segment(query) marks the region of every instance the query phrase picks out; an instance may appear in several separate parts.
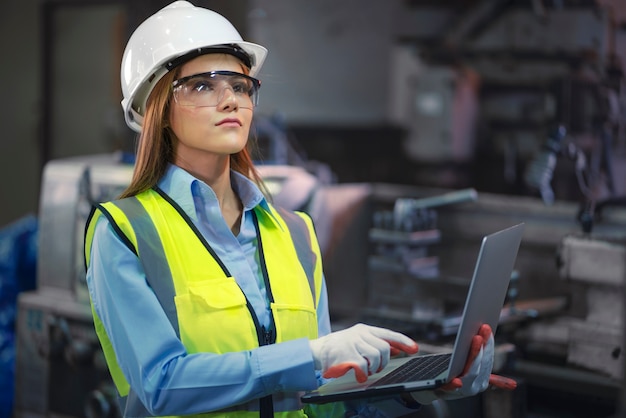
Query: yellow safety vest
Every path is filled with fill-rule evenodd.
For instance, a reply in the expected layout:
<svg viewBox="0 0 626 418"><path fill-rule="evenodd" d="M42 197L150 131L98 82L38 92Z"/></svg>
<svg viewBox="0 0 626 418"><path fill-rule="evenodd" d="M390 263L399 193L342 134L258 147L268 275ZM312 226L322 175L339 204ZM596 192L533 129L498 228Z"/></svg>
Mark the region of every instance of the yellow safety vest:
<svg viewBox="0 0 626 418"><path fill-rule="evenodd" d="M106 216L119 236L139 258L147 277L171 323L189 353L205 352L222 353L250 350L268 344L302 338L317 339L317 324L316 305L320 295L322 282L321 256L311 220L306 214L277 209L270 205L271 214L259 207L254 209L260 256L274 324L275 333L269 333L260 327L256 315L235 280L181 208L160 189L154 188L133 197L97 205L87 224L85 240L85 256L88 267L96 220L102 215ZM136 396L121 371L111 344L101 321L92 306L95 329L102 346L103 352L126 413L132 416L151 416ZM223 412L198 414L193 417L258 417L258 412L230 410ZM274 412L277 417L306 417L303 410Z"/></svg>

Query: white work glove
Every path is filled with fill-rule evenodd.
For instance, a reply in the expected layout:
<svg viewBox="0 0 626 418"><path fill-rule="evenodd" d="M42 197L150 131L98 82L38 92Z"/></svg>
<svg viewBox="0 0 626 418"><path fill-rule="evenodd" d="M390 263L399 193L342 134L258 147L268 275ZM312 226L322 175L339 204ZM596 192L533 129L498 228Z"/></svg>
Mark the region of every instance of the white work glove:
<svg viewBox="0 0 626 418"><path fill-rule="evenodd" d="M489 325L483 324L479 330L478 334L473 337L472 343L466 364L463 372L461 375L437 390L432 390L412 392L410 394L413 399L421 404L429 404L438 399L447 400L453 400L473 396L487 389L490 384L503 389L512 390L518 385L514 380L501 376L491 374L493 366L495 345L492 331Z"/></svg>
<svg viewBox="0 0 626 418"><path fill-rule="evenodd" d="M347 329L337 331L320 338L309 341L317 371L321 370L324 378L335 378L343 375L351 369L355 372L356 380L361 383L366 381L368 376L380 371L386 366L391 355L395 355L404 352L411 355L418 351L418 346L416 342L404 335L387 329L375 327L363 324L357 324Z"/></svg>

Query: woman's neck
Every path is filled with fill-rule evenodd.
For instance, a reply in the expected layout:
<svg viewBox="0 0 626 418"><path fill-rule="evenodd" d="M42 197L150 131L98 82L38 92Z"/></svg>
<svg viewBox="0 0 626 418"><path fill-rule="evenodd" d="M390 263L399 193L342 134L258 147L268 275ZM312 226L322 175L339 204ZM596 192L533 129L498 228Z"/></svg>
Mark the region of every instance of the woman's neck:
<svg viewBox="0 0 626 418"><path fill-rule="evenodd" d="M174 163L208 185L216 195L223 218L233 233L237 235L239 231L243 205L231 184L230 161L229 156L222 157L214 159L210 161L197 162L190 165L188 161L178 160Z"/></svg>

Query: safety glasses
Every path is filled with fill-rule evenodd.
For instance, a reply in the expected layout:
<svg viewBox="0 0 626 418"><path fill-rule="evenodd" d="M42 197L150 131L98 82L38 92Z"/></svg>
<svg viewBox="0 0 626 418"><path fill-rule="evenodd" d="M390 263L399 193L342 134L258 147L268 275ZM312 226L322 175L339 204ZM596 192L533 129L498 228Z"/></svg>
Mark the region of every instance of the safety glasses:
<svg viewBox="0 0 626 418"><path fill-rule="evenodd" d="M175 80L172 85L174 98L177 104L182 106L209 107L217 106L225 97L228 92L236 99L239 107L253 109L258 103L258 92L261 84L259 80L241 73L229 71L212 71L188 76Z"/></svg>

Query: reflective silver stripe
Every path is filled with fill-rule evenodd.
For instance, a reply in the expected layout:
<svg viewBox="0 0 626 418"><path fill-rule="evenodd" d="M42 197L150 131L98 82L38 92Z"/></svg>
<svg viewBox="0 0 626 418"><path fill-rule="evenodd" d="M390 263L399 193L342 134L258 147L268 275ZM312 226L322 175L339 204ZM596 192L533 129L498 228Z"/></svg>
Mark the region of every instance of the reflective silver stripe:
<svg viewBox="0 0 626 418"><path fill-rule="evenodd" d="M175 290L172 275L166 259L162 243L155 226L142 204L134 196L124 199L112 202L125 213L135 233L137 241L137 252L145 273L147 282L151 286L177 335L180 338L176 308L174 302ZM132 388L127 397L118 397L119 406L125 417L146 417L153 416L145 407Z"/></svg>
<svg viewBox="0 0 626 418"><path fill-rule="evenodd" d="M178 337L180 338L176 307L174 302L175 290L172 274L166 258L161 239L151 218L137 198L131 197L113 202L118 207L126 214L137 239L137 251L145 273L147 282L151 286L157 297Z"/></svg>
<svg viewBox="0 0 626 418"><path fill-rule="evenodd" d="M298 215L281 208L275 208L288 226L299 260L302 265L307 276L311 292L313 298L314 306L317 306L316 294L315 277L316 254L312 249L310 234L309 229L304 220Z"/></svg>

